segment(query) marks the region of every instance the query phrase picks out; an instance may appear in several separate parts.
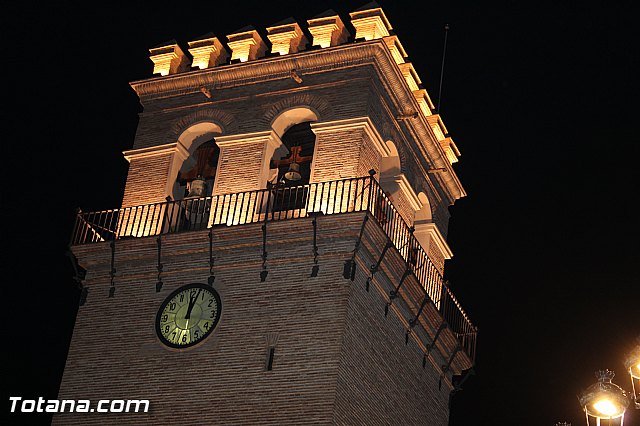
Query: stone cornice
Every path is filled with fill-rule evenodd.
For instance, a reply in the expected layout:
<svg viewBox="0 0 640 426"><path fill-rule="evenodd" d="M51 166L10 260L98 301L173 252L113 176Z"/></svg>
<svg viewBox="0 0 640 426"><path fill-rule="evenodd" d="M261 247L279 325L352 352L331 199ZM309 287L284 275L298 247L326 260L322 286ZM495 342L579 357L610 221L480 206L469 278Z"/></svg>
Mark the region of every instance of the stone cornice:
<svg viewBox="0 0 640 426"><path fill-rule="evenodd" d="M445 259L450 259L453 257L453 253L448 244L446 240L438 228L435 223L416 223L416 233L424 233L430 236L430 241L433 241ZM428 249L428 246L423 248Z"/></svg>
<svg viewBox="0 0 640 426"><path fill-rule="evenodd" d="M271 57L239 64L234 64L143 80L130 83L143 103L156 99L198 93L203 86L217 90L277 79L289 79L293 68L303 73L315 73L366 64L374 65L396 109L403 112L409 108L420 112L419 105L383 39L375 40L313 50L276 57ZM431 176L433 180L438 180L445 190L450 204L467 195L430 125L422 114L418 114L418 118L405 121L418 137L419 143L434 168L441 168L446 171Z"/></svg>
<svg viewBox="0 0 640 426"><path fill-rule="evenodd" d="M215 139L216 144L221 148L225 147L266 141L275 148L278 148L282 143L278 135L272 130L265 131L224 136L217 136Z"/></svg>
<svg viewBox="0 0 640 426"><path fill-rule="evenodd" d="M179 141L174 143L166 144L152 147L123 151L123 154L128 163L135 159L147 158L155 156L176 153L184 160L189 157L189 152Z"/></svg>
<svg viewBox="0 0 640 426"><path fill-rule="evenodd" d="M422 204L419 199L418 196L411 186L406 177L403 173L395 176L385 176L380 179L381 184L385 187L385 184L392 183L398 186L399 190L403 193L406 199L409 203L411 207L414 211L418 211L422 208Z"/></svg>

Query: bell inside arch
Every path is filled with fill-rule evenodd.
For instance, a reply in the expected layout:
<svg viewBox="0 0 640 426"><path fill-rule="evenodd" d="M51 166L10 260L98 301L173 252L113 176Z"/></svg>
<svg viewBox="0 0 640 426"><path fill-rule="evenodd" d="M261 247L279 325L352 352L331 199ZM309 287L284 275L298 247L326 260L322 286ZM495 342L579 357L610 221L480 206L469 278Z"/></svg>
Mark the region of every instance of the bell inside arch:
<svg viewBox="0 0 640 426"><path fill-rule="evenodd" d="M290 181L297 181L301 179L300 166L297 162L292 162L289 167L288 171L284 174L285 179L289 180Z"/></svg>
<svg viewBox="0 0 640 426"><path fill-rule="evenodd" d="M189 191L187 198L201 198L206 196L206 190L207 188L205 179L201 176L199 176L190 182L190 186Z"/></svg>

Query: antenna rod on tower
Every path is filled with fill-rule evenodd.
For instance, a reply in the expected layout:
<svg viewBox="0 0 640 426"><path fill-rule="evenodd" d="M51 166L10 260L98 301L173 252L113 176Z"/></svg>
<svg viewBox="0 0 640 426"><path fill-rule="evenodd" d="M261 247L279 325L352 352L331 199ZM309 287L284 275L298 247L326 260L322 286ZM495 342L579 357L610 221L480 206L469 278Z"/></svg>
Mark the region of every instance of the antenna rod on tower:
<svg viewBox="0 0 640 426"><path fill-rule="evenodd" d="M444 41L443 53L442 57L441 70L439 86L438 102L437 109L437 113L440 114L441 110L442 89L443 81L443 75L444 71L445 59L447 44L447 37L449 28L449 24L445 24L444 28L445 32Z"/></svg>

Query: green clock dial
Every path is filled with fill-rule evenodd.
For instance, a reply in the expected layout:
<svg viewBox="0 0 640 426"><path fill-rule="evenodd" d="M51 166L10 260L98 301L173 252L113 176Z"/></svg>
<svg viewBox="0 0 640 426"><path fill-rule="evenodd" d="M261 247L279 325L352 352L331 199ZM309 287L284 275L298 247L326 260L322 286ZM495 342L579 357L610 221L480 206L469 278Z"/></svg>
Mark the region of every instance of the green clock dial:
<svg viewBox="0 0 640 426"><path fill-rule="evenodd" d="M166 345L173 348L185 348L195 345L210 335L217 324L220 317L222 305L218 293L210 286L203 284L191 284L179 288L167 297L159 309L156 319L156 330L159 338Z"/></svg>

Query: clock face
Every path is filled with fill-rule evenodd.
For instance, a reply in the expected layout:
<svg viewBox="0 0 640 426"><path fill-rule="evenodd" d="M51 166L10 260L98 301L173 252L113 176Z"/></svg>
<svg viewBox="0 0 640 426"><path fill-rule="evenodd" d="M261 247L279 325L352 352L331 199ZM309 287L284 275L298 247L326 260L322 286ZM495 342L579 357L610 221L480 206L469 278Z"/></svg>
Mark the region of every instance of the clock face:
<svg viewBox="0 0 640 426"><path fill-rule="evenodd" d="M191 284L179 288L166 298L158 312L156 319L156 331L161 341L166 345L173 348L185 348L195 345L211 334L220 317L222 305L218 293L210 286L203 284Z"/></svg>

